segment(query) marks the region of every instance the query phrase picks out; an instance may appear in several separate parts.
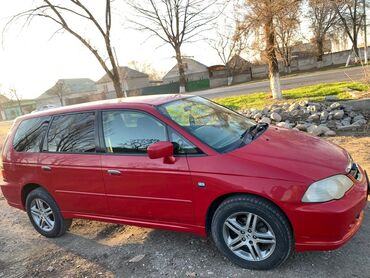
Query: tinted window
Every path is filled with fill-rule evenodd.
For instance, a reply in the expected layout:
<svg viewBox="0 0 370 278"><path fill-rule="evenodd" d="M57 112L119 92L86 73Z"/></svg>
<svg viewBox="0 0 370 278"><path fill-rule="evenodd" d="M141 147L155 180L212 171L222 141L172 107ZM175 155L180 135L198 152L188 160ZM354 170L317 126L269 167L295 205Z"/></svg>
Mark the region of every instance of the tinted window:
<svg viewBox="0 0 370 278"><path fill-rule="evenodd" d="M43 117L41 118L36 118L23 121L19 126L16 132L13 142L14 149L19 152L39 152L42 140L45 136L50 119L50 117Z"/></svg>
<svg viewBox="0 0 370 278"><path fill-rule="evenodd" d="M94 125L95 115L93 112L84 113L65 115L55 116L50 127L48 135L48 152L67 152L78 153L95 152L95 130Z"/></svg>
<svg viewBox="0 0 370 278"><path fill-rule="evenodd" d="M103 113L103 128L105 144L108 152L113 153L145 153L150 144L160 141L166 141L167 139L165 126L160 122L148 114L134 111L108 111Z"/></svg>
<svg viewBox="0 0 370 278"><path fill-rule="evenodd" d="M169 135L170 141L174 143L174 150L175 154L198 154L202 153L199 148L198 148L174 130L171 128L169 128Z"/></svg>

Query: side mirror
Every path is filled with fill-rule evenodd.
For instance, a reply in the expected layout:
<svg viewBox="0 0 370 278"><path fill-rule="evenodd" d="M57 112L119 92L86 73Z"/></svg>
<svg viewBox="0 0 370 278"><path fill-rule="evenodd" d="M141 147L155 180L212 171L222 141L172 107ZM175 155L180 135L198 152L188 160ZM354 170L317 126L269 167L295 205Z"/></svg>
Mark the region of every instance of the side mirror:
<svg viewBox="0 0 370 278"><path fill-rule="evenodd" d="M161 141L152 144L148 146L147 151L149 158L152 159L163 158L163 162L167 164L171 164L175 163L174 151L174 147L172 143L168 141Z"/></svg>

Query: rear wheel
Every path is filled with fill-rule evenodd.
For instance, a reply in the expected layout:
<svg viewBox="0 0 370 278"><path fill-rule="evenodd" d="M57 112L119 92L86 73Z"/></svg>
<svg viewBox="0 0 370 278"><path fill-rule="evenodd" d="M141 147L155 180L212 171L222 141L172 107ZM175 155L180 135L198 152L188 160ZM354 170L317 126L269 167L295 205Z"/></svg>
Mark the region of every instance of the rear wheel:
<svg viewBox="0 0 370 278"><path fill-rule="evenodd" d="M228 198L219 206L214 215L211 229L213 240L220 251L233 262L245 268L265 270L274 268L282 264L289 256L293 247L293 238L290 226L284 214L275 206L269 202L261 198L254 196L241 195Z"/></svg>
<svg viewBox="0 0 370 278"><path fill-rule="evenodd" d="M72 223L72 219L64 219L61 213L59 208L54 200L47 191L41 188L37 188L29 193L26 199L26 208L28 216L32 224L37 231L41 234L47 237L58 237L64 234L68 229Z"/></svg>

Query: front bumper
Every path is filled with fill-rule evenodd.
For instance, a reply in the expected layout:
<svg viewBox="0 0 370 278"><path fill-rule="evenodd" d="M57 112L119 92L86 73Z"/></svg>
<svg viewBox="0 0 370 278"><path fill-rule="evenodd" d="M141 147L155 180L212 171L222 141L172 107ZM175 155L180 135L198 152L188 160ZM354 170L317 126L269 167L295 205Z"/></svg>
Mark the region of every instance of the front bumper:
<svg viewBox="0 0 370 278"><path fill-rule="evenodd" d="M367 204L367 200L369 191L369 183L365 172L361 168L362 178L360 181L354 180L354 185L345 195L342 199L321 203L303 204L299 207L295 209L291 218L295 235L296 245L296 251L323 250L331 250L336 249L348 242L356 233L359 229L363 220L363 211Z"/></svg>

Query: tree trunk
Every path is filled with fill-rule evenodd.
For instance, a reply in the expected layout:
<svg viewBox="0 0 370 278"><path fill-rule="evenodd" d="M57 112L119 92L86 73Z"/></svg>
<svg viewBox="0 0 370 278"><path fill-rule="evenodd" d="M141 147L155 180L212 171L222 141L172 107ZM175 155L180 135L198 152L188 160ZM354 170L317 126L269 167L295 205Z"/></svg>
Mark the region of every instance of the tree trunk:
<svg viewBox="0 0 370 278"><path fill-rule="evenodd" d="M17 103L20 110L21 115L25 115L24 114L20 100L19 100L17 96Z"/></svg>
<svg viewBox="0 0 370 278"><path fill-rule="evenodd" d="M360 59L361 61L360 56L358 45L357 37L356 37L353 42L353 49L355 56L355 60L356 64Z"/></svg>
<svg viewBox="0 0 370 278"><path fill-rule="evenodd" d="M120 98L127 97L127 95L124 95L121 84L119 73L117 67L113 67L112 72L113 70L113 77L111 78L113 83L117 98Z"/></svg>
<svg viewBox="0 0 370 278"><path fill-rule="evenodd" d="M316 39L317 53L317 61L321 62L322 60L323 62L324 49L323 44L323 40L322 38L318 38Z"/></svg>
<svg viewBox="0 0 370 278"><path fill-rule="evenodd" d="M181 47L177 46L175 48L176 53L176 57L179 74L179 93L185 93L186 91L185 87L186 85L186 80L184 67L181 54L180 48Z"/></svg>
<svg viewBox="0 0 370 278"><path fill-rule="evenodd" d="M272 15L270 19L266 24L265 27L266 56L267 55L269 69L270 87L272 94L273 98L276 99L282 99L282 94L280 86L280 77L278 63L276 55L275 46L275 36Z"/></svg>

